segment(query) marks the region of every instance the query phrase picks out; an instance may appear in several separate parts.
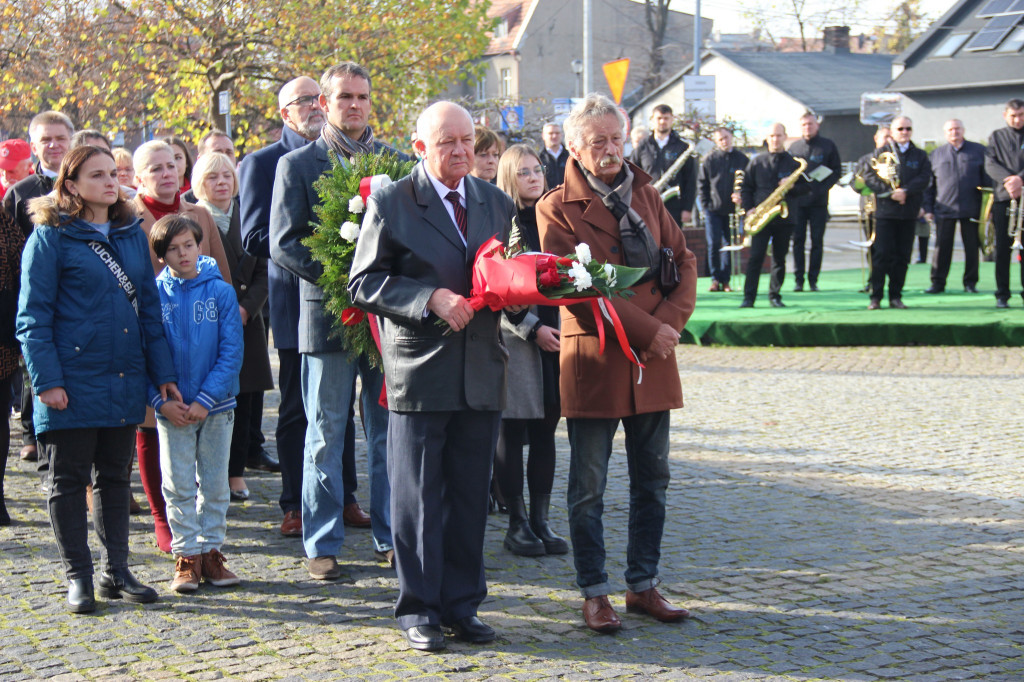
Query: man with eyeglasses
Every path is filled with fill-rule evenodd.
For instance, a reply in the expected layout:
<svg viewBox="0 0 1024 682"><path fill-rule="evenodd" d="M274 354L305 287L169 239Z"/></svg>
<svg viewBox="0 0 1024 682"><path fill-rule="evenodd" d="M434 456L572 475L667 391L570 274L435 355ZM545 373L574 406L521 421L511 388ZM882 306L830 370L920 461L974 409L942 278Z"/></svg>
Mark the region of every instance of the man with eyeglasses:
<svg viewBox="0 0 1024 682"><path fill-rule="evenodd" d="M369 467L371 526L376 558L394 566L386 451L388 412L378 403L384 376L365 359L348 355L334 331L334 316L325 306L325 294L317 282L324 270L301 241L312 234L317 217L314 208L321 203L313 183L331 169L331 153L343 164L355 154L395 153L393 149L376 140L368 121L371 110L371 77L358 63L346 62L330 67L321 78L319 104L328 118L315 142L284 155L277 165L270 217L270 252L274 261L300 278L298 351L301 357L301 386L307 423L301 501L303 542L311 578L336 581L342 574L336 558L344 540L345 513L348 506L345 491L343 452L351 430L345 421L353 403L356 375L362 379L361 407Z"/></svg>
<svg viewBox="0 0 1024 682"><path fill-rule="evenodd" d="M869 310L879 310L887 276L889 285L889 308L903 309L907 307L902 301L902 293L913 248L916 224L924 199L924 195L931 182L932 169L927 154L915 146L911 140L913 127L910 118L900 116L893 120L891 127L892 140L889 146L875 150L871 162L864 169L864 182L876 195L875 238L870 279L871 286Z"/></svg>
<svg viewBox="0 0 1024 682"><path fill-rule="evenodd" d="M1009 212L1011 201L1017 201L1017 211L1021 210L1024 169L1024 99L1010 99L1002 113L1008 126L995 131L990 135L986 155L985 170L991 179L994 189L994 201L991 213L995 232L995 254L996 308L1008 308L1011 294L1009 272L1012 244L1008 232L1010 216ZM1021 269L1021 281L1024 288L1024 268Z"/></svg>
<svg viewBox="0 0 1024 682"><path fill-rule="evenodd" d="M979 236L976 221L980 213L982 196L981 187L991 184L984 170L985 146L964 139L964 125L959 119L949 119L942 128L948 144L936 148L930 156L934 178L925 198L925 214L936 222L936 249L931 271L931 286L923 292L929 294L940 294L944 292L952 258L954 236L959 222L965 257L965 267L962 281L965 292L977 293L979 253Z"/></svg>

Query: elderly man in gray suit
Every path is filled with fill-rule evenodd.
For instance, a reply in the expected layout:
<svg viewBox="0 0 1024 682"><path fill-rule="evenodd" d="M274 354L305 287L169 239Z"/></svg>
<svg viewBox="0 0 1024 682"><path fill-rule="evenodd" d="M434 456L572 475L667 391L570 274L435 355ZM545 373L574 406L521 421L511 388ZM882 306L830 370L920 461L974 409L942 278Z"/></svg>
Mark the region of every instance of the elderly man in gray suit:
<svg viewBox="0 0 1024 682"><path fill-rule="evenodd" d="M477 644L492 641L496 633L476 616L478 607L486 595L483 554L490 472L505 394L507 352L499 336L499 314L486 309L475 313L465 298L470 295L472 262L477 249L490 237L507 238L515 208L510 198L495 187L468 175L473 166L474 126L468 111L450 102L439 102L426 109L417 120L416 150L423 159L410 176L370 196L352 267L349 290L355 304L382 319L382 351L389 406L388 463L392 492L392 520L400 591L395 615L412 649L437 650L445 647L441 625L451 628L459 639ZM526 313L523 308L506 311L514 321ZM446 335L437 320L447 322L453 333Z"/></svg>
<svg viewBox="0 0 1024 682"><path fill-rule="evenodd" d="M277 164L270 218L270 250L273 261L300 278L299 349L301 356L300 384L307 421L301 495L302 537L311 578L334 581L342 574L336 558L344 540L344 509L343 454L347 421L356 374L362 378L361 405L368 452L372 534L378 554L392 555L390 520L390 488L388 484L386 457L387 411L378 403L384 377L363 358L352 357L343 349L340 338L332 334L333 315L324 306L324 291L316 284L323 270L300 241L313 233L314 207L321 202L313 184L331 166L329 151L333 151L343 163L355 153L394 151L375 140L367 122L370 111L370 76L360 65L349 62L330 67L320 80L320 102L328 117L317 141L284 155Z"/></svg>

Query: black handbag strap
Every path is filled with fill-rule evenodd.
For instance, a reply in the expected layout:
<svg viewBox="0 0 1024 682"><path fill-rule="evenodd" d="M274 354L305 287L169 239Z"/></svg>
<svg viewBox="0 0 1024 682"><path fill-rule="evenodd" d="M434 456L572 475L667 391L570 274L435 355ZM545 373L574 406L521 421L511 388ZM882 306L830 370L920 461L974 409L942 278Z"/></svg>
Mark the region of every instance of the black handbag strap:
<svg viewBox="0 0 1024 682"><path fill-rule="evenodd" d="M139 313L136 287L127 274L118 256L102 242L93 240L88 242L89 247L100 259L113 275L118 286L126 296L137 316Z"/></svg>

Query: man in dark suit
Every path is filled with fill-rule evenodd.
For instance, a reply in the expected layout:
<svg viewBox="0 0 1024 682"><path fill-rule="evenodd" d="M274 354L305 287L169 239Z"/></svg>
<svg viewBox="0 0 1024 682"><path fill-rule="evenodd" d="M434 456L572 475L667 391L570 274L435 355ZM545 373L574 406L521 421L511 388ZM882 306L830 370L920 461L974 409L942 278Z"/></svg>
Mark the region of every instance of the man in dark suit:
<svg viewBox="0 0 1024 682"><path fill-rule="evenodd" d="M515 210L510 198L494 186L467 175L473 167L474 129L470 114L452 102L438 102L422 113L417 123L416 151L423 159L410 176L370 196L353 262L349 290L356 305L382 318L382 351L389 405L388 462L392 493L392 518L400 592L396 606L396 617L412 648L435 651L446 646L440 625L450 626L461 640L478 643L493 641L496 633L477 618L477 608L486 595L483 553L491 465L504 401L507 353L499 336L499 314L486 308L476 313L466 300L470 294L472 261L480 245L493 236L506 239ZM446 321L453 333L445 334L437 321ZM515 321L525 309L509 316Z"/></svg>
<svg viewBox="0 0 1024 682"><path fill-rule="evenodd" d="M1014 98L1007 102L1003 114L1007 126L993 131L988 139L985 168L987 175L991 178L994 192L994 201L991 214L995 232L995 256L996 308L1008 308L1011 294L1010 271L1012 244L1009 234L1010 220L1009 210L1012 201L1016 201L1019 212L1021 202L1024 198L1024 100ZM1021 283L1024 288L1024 266L1021 270Z"/></svg>
<svg viewBox="0 0 1024 682"><path fill-rule="evenodd" d="M344 539L344 515L345 503L343 454L356 374L362 378L361 402L369 466L372 529L377 553L390 561L391 539L386 454L387 411L377 403L384 377L363 358L351 357L343 348L340 338L331 332L335 317L325 307L324 293L317 281L324 270L301 241L312 234L316 216L313 208L321 202L313 183L331 168L330 151L343 163L355 153L378 153L391 149L376 141L367 123L371 105L371 80L366 69L348 61L330 68L321 77L319 101L328 118L316 142L282 156L277 167L270 218L270 252L275 262L300 278L300 295L298 349L301 356L301 386L307 423L302 481L302 532L309 573L314 579L335 580L342 574L336 558Z"/></svg>
<svg viewBox="0 0 1024 682"><path fill-rule="evenodd" d="M284 516L279 532L286 536L297 537L302 536L301 513L301 495L304 440L307 427L300 384L300 356L298 350L299 278L271 260L268 267L270 320L279 359L279 377L280 401L276 434L277 452L282 474L282 489L279 501ZM276 170L280 158L318 138L326 119L319 102L320 87L313 79L303 76L286 83L279 93L280 110L284 126L279 141L246 156L239 167L241 230L244 250L258 257L270 257L269 245L271 201Z"/></svg>
<svg viewBox="0 0 1024 682"><path fill-rule="evenodd" d="M654 183L659 181L677 159L689 150L690 144L684 141L673 129L674 117L673 110L666 104L659 104L654 107L651 118L652 134L640 144L633 154L631 160L649 175ZM665 189L678 186L679 192L677 196L665 202L666 207L679 226L683 227L690 222L696 194L697 163L694 156L690 156L667 182Z"/></svg>
<svg viewBox="0 0 1024 682"><path fill-rule="evenodd" d="M548 123L543 126L542 133L544 148L540 151L539 159L544 167L547 189L552 189L562 184L570 152L562 145L562 129L558 123Z"/></svg>

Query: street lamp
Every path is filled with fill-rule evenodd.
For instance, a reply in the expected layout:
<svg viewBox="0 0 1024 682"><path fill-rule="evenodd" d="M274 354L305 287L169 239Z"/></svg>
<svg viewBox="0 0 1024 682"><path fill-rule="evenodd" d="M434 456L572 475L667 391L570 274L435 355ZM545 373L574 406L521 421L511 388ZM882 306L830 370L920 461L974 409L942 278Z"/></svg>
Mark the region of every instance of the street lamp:
<svg viewBox="0 0 1024 682"><path fill-rule="evenodd" d="M581 81L584 65L582 60L578 59L574 59L571 63L571 68L576 77L576 97L582 97L582 86Z"/></svg>

